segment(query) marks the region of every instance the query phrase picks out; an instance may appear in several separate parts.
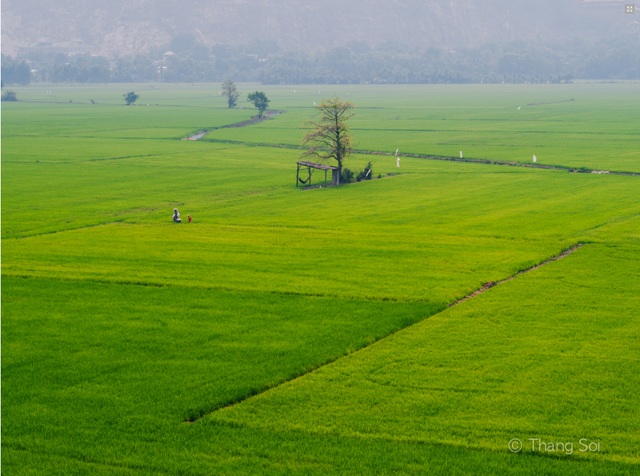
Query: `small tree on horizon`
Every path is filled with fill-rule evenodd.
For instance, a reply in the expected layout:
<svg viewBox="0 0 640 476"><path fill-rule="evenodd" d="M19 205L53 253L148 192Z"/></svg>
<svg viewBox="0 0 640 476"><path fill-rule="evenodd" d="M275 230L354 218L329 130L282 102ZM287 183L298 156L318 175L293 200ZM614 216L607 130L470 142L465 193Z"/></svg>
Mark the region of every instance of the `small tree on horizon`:
<svg viewBox="0 0 640 476"><path fill-rule="evenodd" d="M132 91L122 95L125 101L127 106L128 106L136 102L139 97L135 92Z"/></svg>
<svg viewBox="0 0 640 476"><path fill-rule="evenodd" d="M222 83L222 92L221 94L227 98L228 108L231 109L237 106L237 101L240 95L235 84L232 80L228 79Z"/></svg>
<svg viewBox="0 0 640 476"><path fill-rule="evenodd" d="M321 114L320 119L308 121L305 125L312 130L303 137L303 145L309 146L301 157L312 157L324 162L330 160L335 160L341 176L344 163L351 151L351 138L346 121L355 114L351 111L355 107L352 103L343 101L336 97L321 102L316 108Z"/></svg>
<svg viewBox="0 0 640 476"><path fill-rule="evenodd" d="M256 91L249 94L248 97L248 101L252 103L258 110L258 117L262 118L264 113L266 110L270 101L267 97L264 92L260 91Z"/></svg>

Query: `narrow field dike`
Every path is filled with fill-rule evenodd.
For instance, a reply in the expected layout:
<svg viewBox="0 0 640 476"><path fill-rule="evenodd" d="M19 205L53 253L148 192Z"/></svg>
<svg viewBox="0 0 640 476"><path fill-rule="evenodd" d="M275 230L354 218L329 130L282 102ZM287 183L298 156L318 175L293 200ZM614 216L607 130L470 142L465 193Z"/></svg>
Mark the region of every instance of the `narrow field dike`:
<svg viewBox="0 0 640 476"><path fill-rule="evenodd" d="M493 281L485 283L481 288L466 296L452 303L449 307L453 307L484 293L490 289L516 278L521 275L525 274L540 268L548 264L562 259L577 251L584 246L584 243L579 243L565 250L561 253L546 260L529 268L520 271L512 276L496 282Z"/></svg>

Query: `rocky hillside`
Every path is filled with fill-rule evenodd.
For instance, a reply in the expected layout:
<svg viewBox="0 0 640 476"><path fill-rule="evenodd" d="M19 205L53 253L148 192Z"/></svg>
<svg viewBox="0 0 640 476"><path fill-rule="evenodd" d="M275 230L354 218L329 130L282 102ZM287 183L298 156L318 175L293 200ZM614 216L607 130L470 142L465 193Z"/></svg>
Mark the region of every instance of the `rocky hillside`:
<svg viewBox="0 0 640 476"><path fill-rule="evenodd" d="M9 55L42 49L89 53L106 56L127 56L169 47L177 41L190 41L204 46L250 44L290 50L314 51L342 45L365 48L385 46L396 49L407 49L432 47L453 49L492 43L498 45L513 41L534 42L564 42L584 39L595 40L623 34L638 36L640 12L635 15L624 14L624 2L582 0L209 0L2 0L2 52Z"/></svg>

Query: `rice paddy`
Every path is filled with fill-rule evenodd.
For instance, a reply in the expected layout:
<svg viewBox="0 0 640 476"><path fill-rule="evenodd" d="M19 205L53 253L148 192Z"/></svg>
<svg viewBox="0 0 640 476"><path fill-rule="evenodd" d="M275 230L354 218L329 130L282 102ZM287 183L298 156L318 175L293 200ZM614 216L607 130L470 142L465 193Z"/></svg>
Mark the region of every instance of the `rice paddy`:
<svg viewBox="0 0 640 476"><path fill-rule="evenodd" d="M640 166L637 83L572 85L468 86L240 86L241 91L263 89L280 114L248 127L223 127L249 119L256 112L246 103L229 111L216 85L34 86L16 89L19 101L2 107L2 469L12 474L278 474L282 473L631 474L640 470L639 364L640 316ZM351 127L357 151L345 165L355 171L373 161L374 181L306 190L294 183L304 124L314 113L313 102L336 95L358 106ZM461 150L465 158L513 163L508 165L430 160L427 156L458 157ZM135 106L124 106L121 93L134 89L141 97ZM170 218L174 207L194 221L175 225ZM209 132L198 141L181 140L202 129ZM538 165L554 165L560 169L528 168L535 153ZM570 255L534 268L578 244ZM452 307L453 303L483 288L487 291Z"/></svg>

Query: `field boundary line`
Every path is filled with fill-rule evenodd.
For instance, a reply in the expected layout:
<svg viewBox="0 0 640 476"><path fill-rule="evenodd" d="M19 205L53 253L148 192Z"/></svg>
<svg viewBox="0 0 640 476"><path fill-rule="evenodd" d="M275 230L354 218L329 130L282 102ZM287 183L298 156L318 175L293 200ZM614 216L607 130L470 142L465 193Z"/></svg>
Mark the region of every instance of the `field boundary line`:
<svg viewBox="0 0 640 476"><path fill-rule="evenodd" d="M600 170L583 167L574 167L549 164L550 165L489 159L454 157L456 156L443 156L428 154L407 153L401 155L407 157L434 160L491 165L522 167L548 170L567 171L573 173L584 173L606 175L640 176L640 172ZM267 120L271 117L277 116L286 112L281 110L268 110L263 117L255 116L242 122L206 129L201 129L180 140L201 140L209 133L217 130L250 126ZM282 148L296 150L306 150L305 146L290 144L279 144L230 140L205 138L205 141L259 147ZM391 153L381 151L361 150L352 150L353 154L370 155L382 155L395 156ZM527 106L541 105L546 103L532 103Z"/></svg>
<svg viewBox="0 0 640 476"><path fill-rule="evenodd" d="M96 228L120 224L125 223L125 219L114 220L113 221L95 224L86 225L58 230L35 232L30 234L26 234L2 237L2 240L19 240L33 238L42 236L53 235L76 231L80 230Z"/></svg>
<svg viewBox="0 0 640 476"><path fill-rule="evenodd" d="M446 161L477 164L484 165L492 165L518 167L559 171L564 171L572 173L578 173L606 175L640 176L639 172L605 170L599 170L583 167L575 167L549 164L549 165L542 164L488 159L470 158L460 158L453 156L441 156L425 154L416 154L408 153L401 156L406 157L433 160ZM394 155L387 152L366 151L354 150L353 153L365 155Z"/></svg>
<svg viewBox="0 0 640 476"><path fill-rule="evenodd" d="M91 283L101 285L133 286L159 288L186 289L208 291L217 291L231 293L272 295L279 296L289 296L309 298L357 301L358 302L401 303L415 304L420 303L434 303L426 298L414 298L410 297L404 298L377 297L369 295L344 295L332 293L318 293L242 288L237 288L224 286L200 285L182 283L178 284L138 280L104 279L93 277L74 277L54 275L43 275L36 272L32 273L2 269L2 277L27 280L36 279L59 282ZM446 308L446 304L442 303L443 309Z"/></svg>
<svg viewBox="0 0 640 476"><path fill-rule="evenodd" d="M458 305L479 295L484 293L490 289L499 285L513 280L519 276L533 271L553 262L560 260L572 254L585 245L584 243L578 243L566 249L559 254L545 260L528 268L519 271L513 275L499 281L486 283L479 289L459 299L448 306L450 308Z"/></svg>
<svg viewBox="0 0 640 476"><path fill-rule="evenodd" d="M584 246L584 243L580 242L564 250L560 253L544 260L528 268L521 270L514 274L497 282L491 282L487 283L481 288L456 301L440 311L425 317L404 327L399 328L376 340L356 349L351 350L344 353L319 364L313 368L291 377L283 380L275 384L251 391L247 394L199 413L182 421L186 424L191 424L199 422L208 416L226 408L230 408L242 403L252 398L276 389L281 386L304 377L337 361L371 347L398 333L436 316L448 309L477 296L500 284L510 281L521 275L525 274L540 268L548 264L563 259Z"/></svg>
<svg viewBox="0 0 640 476"><path fill-rule="evenodd" d="M577 167L558 165L551 165L539 164L511 161L477 158L460 158L453 156L443 156L427 154L406 153L401 155L402 157L473 164L518 167L543 170L558 171L587 174L628 176L640 177L640 172L608 170L601 170L584 167ZM288 144L279 144L260 142L253 142L224 139L207 138L201 139L205 142L239 145L250 147L259 147L274 148L294 150L305 150L306 148L300 145ZM362 150L352 150L352 154L367 155L388 156L395 157L395 154L384 151ZM227 128L233 126L226 126L209 130L206 132Z"/></svg>

